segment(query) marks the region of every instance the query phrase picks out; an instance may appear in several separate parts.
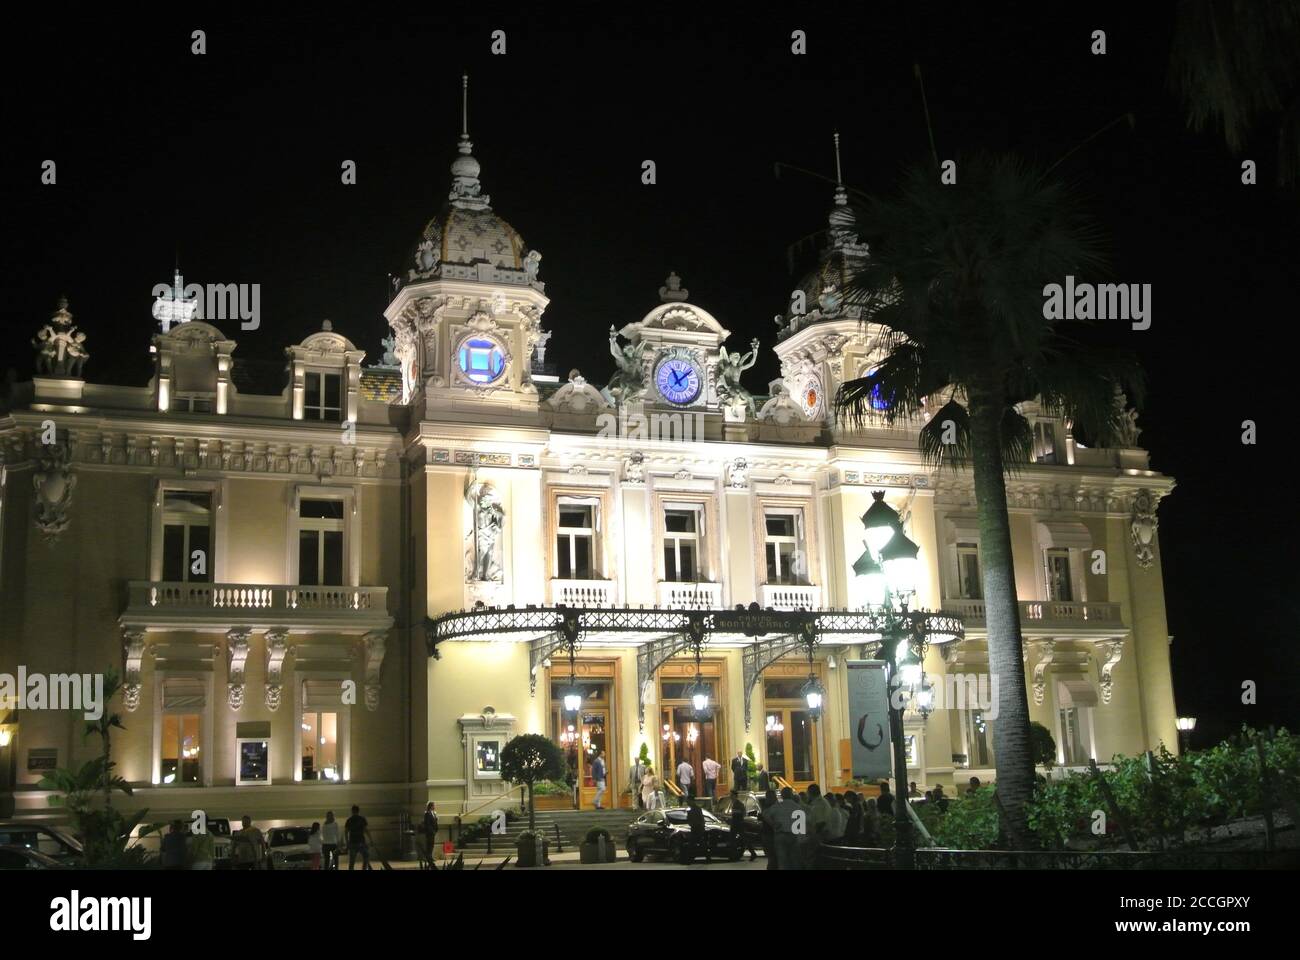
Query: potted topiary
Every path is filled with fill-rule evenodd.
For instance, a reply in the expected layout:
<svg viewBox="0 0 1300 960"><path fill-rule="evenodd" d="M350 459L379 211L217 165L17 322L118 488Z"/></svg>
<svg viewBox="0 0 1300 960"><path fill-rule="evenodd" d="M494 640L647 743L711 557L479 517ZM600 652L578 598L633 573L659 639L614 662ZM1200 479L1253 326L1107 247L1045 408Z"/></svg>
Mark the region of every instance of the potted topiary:
<svg viewBox="0 0 1300 960"><path fill-rule="evenodd" d="M605 828L593 827L587 831L583 842L579 844L580 860L582 864L597 863L611 863L616 861L616 849L610 834Z"/></svg>
<svg viewBox="0 0 1300 960"><path fill-rule="evenodd" d="M548 845L544 839L530 829L520 832L516 842L517 851L516 862L517 866L523 868L531 868L546 864L548 860Z"/></svg>
<svg viewBox="0 0 1300 960"><path fill-rule="evenodd" d="M522 734L508 741L500 754L501 777L504 781L517 785L525 785L528 789L529 831L535 829L534 786L543 782L558 778L564 774L564 757L559 747L548 737L538 734Z"/></svg>

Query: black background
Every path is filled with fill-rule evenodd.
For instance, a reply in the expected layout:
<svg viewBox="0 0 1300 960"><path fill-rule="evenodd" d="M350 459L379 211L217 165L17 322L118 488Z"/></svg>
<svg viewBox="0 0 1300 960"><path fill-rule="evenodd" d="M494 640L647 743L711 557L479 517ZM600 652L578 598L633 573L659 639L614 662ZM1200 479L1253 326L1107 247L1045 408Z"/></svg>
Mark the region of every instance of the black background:
<svg viewBox="0 0 1300 960"><path fill-rule="evenodd" d="M890 190L902 165L928 154L928 138L913 63L922 63L939 157L1008 149L1050 164L1118 115L1134 117L1085 146L1064 164L1109 234L1116 279L1153 285L1153 328L1101 331L1141 352L1151 392L1141 422L1153 465L1179 482L1160 510L1160 531L1179 712L1202 718L1194 743L1209 743L1240 725L1297 721L1294 424L1282 405L1294 365L1297 196L1274 188L1273 143L1261 134L1244 155L1258 161L1260 185L1240 185L1240 164L1212 134L1190 134L1165 82L1173 18L1172 5L914 4L845 7L646 9L616 20L607 5L465 14L444 5L435 16L352 18L342 9L304 19L226 21L175 12L106 19L55 17L8 31L0 42L5 147L0 178L4 230L3 367L31 376L30 338L63 292L89 340L89 379L143 385L150 376L151 292L179 260L188 282L261 283L261 329L233 331L239 358L275 359L326 318L378 360L389 274L405 270L419 229L444 204L460 119L460 72L471 73L470 130L492 205L544 256L550 360L602 384L611 372L604 331L641 318L670 268L741 344L759 335L766 358L746 379L756 393L776 374L773 321L806 262L787 268L789 248L825 227L832 186L805 174L773 174L777 160L832 177L831 130L841 131L846 181L870 193ZM1090 55L1092 29L1107 30L1108 54ZM58 162L58 185L40 185L41 161ZM1259 705L1240 704L1242 681L1259 683ZM506 30L507 55L489 54L491 30ZM789 52L794 28L808 31L808 55ZM1240 443L1242 420L1258 422L1259 445ZM192 29L207 30L207 55L190 54ZM342 161L357 161L358 185L340 184ZM658 184L641 184L641 163L655 160Z"/></svg>

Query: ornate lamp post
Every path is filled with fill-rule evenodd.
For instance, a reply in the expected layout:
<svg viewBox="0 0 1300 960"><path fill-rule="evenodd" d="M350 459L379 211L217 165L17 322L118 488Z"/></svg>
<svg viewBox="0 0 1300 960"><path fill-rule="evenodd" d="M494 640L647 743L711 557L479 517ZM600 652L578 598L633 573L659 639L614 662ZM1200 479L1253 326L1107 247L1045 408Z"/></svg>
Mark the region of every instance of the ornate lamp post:
<svg viewBox="0 0 1300 960"><path fill-rule="evenodd" d="M903 533L900 517L884 500L884 491L873 491L874 502L863 516L866 552L854 563L854 572L863 579L868 607L876 611L875 627L880 636L880 654L887 663L890 689L889 710L895 786L895 858L897 867L909 869L915 866L915 850L908 802L907 761L903 717L909 698L914 698L918 711L926 718L933 707L933 691L924 681L923 663L928 646L960 639L960 627L938 623L930 612L910 610L910 602L916 590L919 547Z"/></svg>
<svg viewBox="0 0 1300 960"><path fill-rule="evenodd" d="M1177 729L1179 733L1180 749L1181 753L1187 753L1191 733L1195 728L1198 719L1194 717L1178 717L1176 721Z"/></svg>

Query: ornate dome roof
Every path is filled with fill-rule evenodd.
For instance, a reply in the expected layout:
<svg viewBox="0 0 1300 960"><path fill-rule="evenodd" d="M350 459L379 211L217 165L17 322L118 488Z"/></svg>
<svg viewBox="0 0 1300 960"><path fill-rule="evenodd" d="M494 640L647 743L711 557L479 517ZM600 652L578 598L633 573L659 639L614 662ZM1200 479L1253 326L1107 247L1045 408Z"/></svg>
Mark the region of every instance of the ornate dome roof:
<svg viewBox="0 0 1300 960"><path fill-rule="evenodd" d="M522 237L513 227L488 207L464 208L450 203L447 208L429 221L421 234L417 252L417 259L427 250L437 263L452 263L466 266L485 261L499 268L522 269L526 248ZM428 269L435 265L426 258L416 265Z"/></svg>
<svg viewBox="0 0 1300 960"><path fill-rule="evenodd" d="M793 296L778 320L782 339L811 322L836 318L843 315L856 317L860 312L856 307L843 305L843 289L868 255L868 246L861 242L856 232L856 219L845 189L841 186L836 189L834 204L828 217L828 244L819 257L817 265L802 277L796 289L804 294L803 310L795 314Z"/></svg>

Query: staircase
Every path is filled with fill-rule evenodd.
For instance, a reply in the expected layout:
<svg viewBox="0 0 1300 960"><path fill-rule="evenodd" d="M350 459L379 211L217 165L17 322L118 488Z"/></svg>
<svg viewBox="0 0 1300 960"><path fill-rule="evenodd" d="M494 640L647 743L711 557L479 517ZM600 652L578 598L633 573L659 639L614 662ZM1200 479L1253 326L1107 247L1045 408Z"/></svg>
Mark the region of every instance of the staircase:
<svg viewBox="0 0 1300 960"><path fill-rule="evenodd" d="M628 825L639 816L639 811L621 809L596 811L537 811L536 816L536 829L550 844L551 853L557 853L557 827L565 852L575 852L587 831L593 827L601 827L608 831L617 850L624 850ZM492 836L490 853L488 837L483 836L457 851L463 853L467 862L486 857L515 856L517 836L527 829L527 814L508 823L506 833Z"/></svg>

